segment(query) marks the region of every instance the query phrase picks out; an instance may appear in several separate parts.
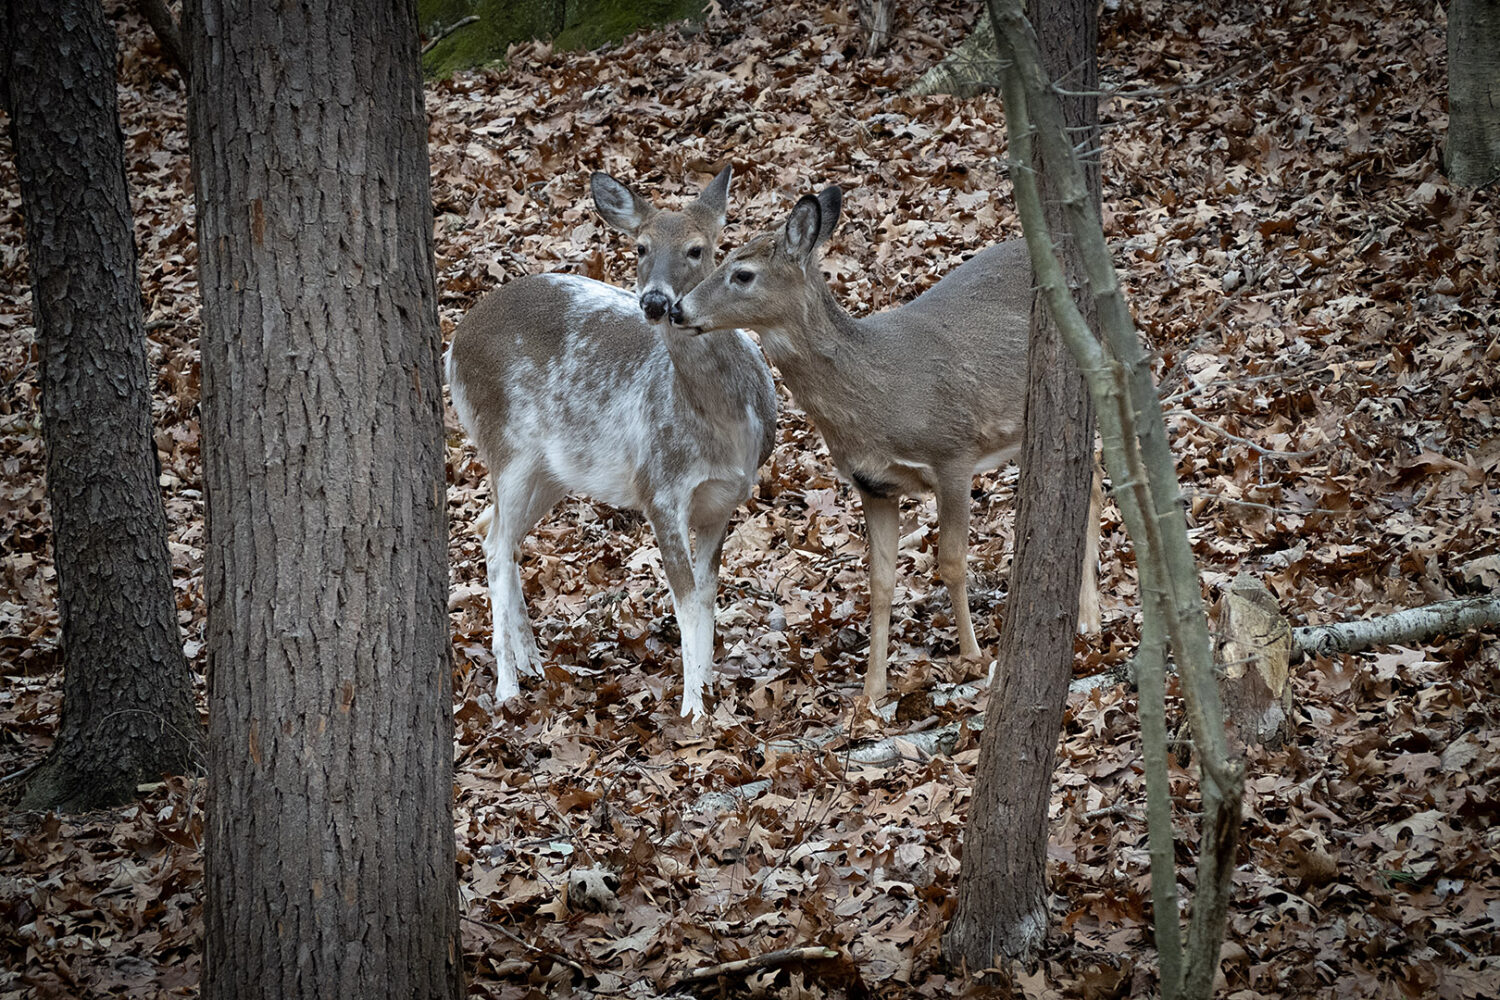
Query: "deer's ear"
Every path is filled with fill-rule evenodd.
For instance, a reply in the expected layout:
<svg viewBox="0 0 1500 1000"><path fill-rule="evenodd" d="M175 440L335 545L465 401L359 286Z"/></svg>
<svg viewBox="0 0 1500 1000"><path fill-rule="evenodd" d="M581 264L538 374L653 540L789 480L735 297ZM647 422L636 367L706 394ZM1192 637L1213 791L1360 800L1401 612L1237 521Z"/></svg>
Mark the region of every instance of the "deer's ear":
<svg viewBox="0 0 1500 1000"><path fill-rule="evenodd" d="M820 244L828 239L832 234L840 219L842 199L841 189L837 185L832 185L817 194L817 199L822 211L822 225L818 240Z"/></svg>
<svg viewBox="0 0 1500 1000"><path fill-rule="evenodd" d="M726 165L719 173L703 190L696 202L714 215L721 229L726 219L727 209L727 198L732 177L732 165Z"/></svg>
<svg viewBox="0 0 1500 1000"><path fill-rule="evenodd" d="M607 173L596 171L590 177L591 189L597 210L609 225L617 230L634 237L656 211L654 206Z"/></svg>
<svg viewBox="0 0 1500 1000"><path fill-rule="evenodd" d="M812 195L805 195L797 203L787 220L784 233L784 247L788 255L799 264L805 263L812 255L822 238L823 210L818 198Z"/></svg>

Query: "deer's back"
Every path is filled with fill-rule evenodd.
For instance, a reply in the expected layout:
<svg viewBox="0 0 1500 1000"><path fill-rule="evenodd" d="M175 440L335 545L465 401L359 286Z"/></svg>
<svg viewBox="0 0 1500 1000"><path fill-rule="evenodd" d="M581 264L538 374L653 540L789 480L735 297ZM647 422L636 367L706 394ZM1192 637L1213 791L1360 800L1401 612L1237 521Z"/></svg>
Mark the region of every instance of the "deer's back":
<svg viewBox="0 0 1500 1000"><path fill-rule="evenodd" d="M1024 407L1031 282L1029 262L1023 241L1011 241L987 248L958 267L913 302L858 321L860 366L867 369L872 390L861 403L876 408L868 420L833 419L824 430L836 459L844 451L855 465L877 465L882 454L898 465L923 466L965 461L976 468L994 468L1013 450L1020 437Z"/></svg>

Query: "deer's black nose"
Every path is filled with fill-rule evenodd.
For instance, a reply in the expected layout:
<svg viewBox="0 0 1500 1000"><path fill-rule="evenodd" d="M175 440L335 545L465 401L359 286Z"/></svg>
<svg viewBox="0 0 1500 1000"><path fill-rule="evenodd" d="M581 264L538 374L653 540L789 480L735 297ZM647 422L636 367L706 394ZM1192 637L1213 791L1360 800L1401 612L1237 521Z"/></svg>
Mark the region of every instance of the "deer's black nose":
<svg viewBox="0 0 1500 1000"><path fill-rule="evenodd" d="M680 325L683 318L683 312L680 300L677 302L673 303L670 309L669 318L673 324Z"/></svg>
<svg viewBox="0 0 1500 1000"><path fill-rule="evenodd" d="M667 313L668 309L672 304L667 295L660 291L652 289L642 294L640 298L640 305L647 318L653 322L661 320Z"/></svg>

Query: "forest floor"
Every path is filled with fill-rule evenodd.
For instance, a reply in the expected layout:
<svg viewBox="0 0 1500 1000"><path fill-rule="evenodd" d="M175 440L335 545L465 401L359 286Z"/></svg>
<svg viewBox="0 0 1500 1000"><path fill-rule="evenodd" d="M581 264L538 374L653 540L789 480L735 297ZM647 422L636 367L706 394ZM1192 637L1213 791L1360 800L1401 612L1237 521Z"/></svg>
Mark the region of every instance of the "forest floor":
<svg viewBox="0 0 1500 1000"><path fill-rule="evenodd" d="M945 997L965 988L938 950L951 911L977 743L967 731L951 752L927 755L908 739L884 766L856 763L848 739L812 746L840 725L849 737L902 734L857 704L868 607L859 511L817 436L784 393L777 448L725 548L712 726L681 722L677 639L651 533L638 516L571 499L533 532L523 570L533 623L556 668L505 707L494 705L484 564L471 522L487 501L483 470L449 412L452 599L464 960L474 997L656 996L698 966L814 943L842 957L695 985L698 995ZM1442 8L1409 0L1185 4L1129 0L1101 22L1104 220L1143 335L1154 350L1208 599L1244 570L1262 577L1295 624L1353 619L1500 587L1500 224L1493 195L1452 189L1440 172L1447 62ZM995 98L904 97L900 90L961 37L976 5L965 0L906 6L889 52L866 59L851 5L745 0L693 32L669 28L593 54L518 47L507 70L465 73L428 87L439 284L445 334L488 287L522 274L566 268L628 284L632 250L593 214L586 178L603 168L676 205L732 161L729 247L781 219L799 195L835 181L845 188L844 220L823 267L856 315L908 300L978 247L1020 235L1006 177L1002 104ZM1225 997L1500 996L1500 644L1493 631L1298 666L1294 735L1281 749L1252 748L1223 970ZM31 998L195 996L200 972L202 781L172 778L130 807L80 816L6 814L0 849L0 995ZM1055 779L1049 859L1052 923L1041 964L1017 980L1024 996L1106 998L1146 994L1155 984L1135 692L1115 682L1069 699ZM119 10L122 106L156 392L157 433L186 648L201 670L205 621L194 237L183 93L131 7ZM8 140L0 139L0 580L0 776L37 761L50 742L60 703L58 634L22 220ZM981 677L958 659L946 593L934 583L936 517L930 500L905 504L892 663L900 690ZM971 569L980 643L994 651L1005 602L1014 469L976 478ZM1138 600L1129 542L1107 506L1102 555L1104 632L1078 639L1079 676L1121 666L1137 640ZM598 863L621 874L618 912L573 913L561 895L569 871ZM1197 836L1194 770L1173 771L1179 863L1190 862ZM937 709L941 722L972 719L982 694Z"/></svg>

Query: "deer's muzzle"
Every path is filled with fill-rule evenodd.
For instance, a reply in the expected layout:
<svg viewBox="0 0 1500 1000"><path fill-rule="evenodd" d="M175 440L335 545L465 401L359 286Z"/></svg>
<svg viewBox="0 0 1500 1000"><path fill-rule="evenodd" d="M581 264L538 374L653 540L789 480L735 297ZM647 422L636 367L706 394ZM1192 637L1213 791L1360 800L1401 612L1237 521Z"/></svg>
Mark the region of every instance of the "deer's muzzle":
<svg viewBox="0 0 1500 1000"><path fill-rule="evenodd" d="M648 320L654 323L660 321L667 313L670 308L676 308L667 295L658 289L649 289L640 295L639 303Z"/></svg>

